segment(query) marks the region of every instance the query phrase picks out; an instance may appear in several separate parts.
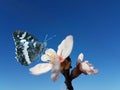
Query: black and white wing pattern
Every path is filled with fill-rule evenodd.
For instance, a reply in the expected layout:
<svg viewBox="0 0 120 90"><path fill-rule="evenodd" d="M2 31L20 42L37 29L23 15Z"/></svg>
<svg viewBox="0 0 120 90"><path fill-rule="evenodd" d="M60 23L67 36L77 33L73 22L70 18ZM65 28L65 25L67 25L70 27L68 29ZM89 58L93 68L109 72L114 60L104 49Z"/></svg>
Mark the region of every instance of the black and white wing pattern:
<svg viewBox="0 0 120 90"><path fill-rule="evenodd" d="M19 62L23 65L27 66L33 62L39 55L45 51L46 47L46 42L43 43L39 42L39 40L32 35L27 32L22 31L18 30L20 31L16 31L13 33L13 37L16 47L16 58L18 62Z"/></svg>

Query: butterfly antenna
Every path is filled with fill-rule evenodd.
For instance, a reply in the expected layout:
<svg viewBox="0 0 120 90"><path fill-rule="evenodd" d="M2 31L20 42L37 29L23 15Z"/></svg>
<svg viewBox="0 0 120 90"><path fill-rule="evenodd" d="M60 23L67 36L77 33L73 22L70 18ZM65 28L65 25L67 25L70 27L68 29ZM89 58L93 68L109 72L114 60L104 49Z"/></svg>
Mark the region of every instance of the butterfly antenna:
<svg viewBox="0 0 120 90"><path fill-rule="evenodd" d="M53 36L45 40L48 41L54 38L55 37L57 36L55 35L53 35Z"/></svg>
<svg viewBox="0 0 120 90"><path fill-rule="evenodd" d="M44 40L46 43L48 35L48 34L47 33Z"/></svg>

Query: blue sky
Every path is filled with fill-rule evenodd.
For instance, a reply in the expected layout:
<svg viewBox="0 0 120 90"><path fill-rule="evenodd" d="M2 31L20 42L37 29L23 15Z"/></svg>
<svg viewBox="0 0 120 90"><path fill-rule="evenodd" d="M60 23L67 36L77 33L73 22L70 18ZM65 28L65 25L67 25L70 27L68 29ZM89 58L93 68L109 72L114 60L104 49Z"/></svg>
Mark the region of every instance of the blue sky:
<svg viewBox="0 0 120 90"><path fill-rule="evenodd" d="M51 47L57 50L57 47L62 40L69 34L73 35L74 39L74 45L73 50L71 54L72 64L74 68L78 55L81 51L84 53L86 59L95 66L95 68L99 69L99 74L95 75L85 76L87 75L82 75L73 81L74 90L120 90L120 87L118 83L120 83L120 78L117 76L120 76L120 71L119 73L120 65L119 67L120 59L120 9L119 0L58 0L19 0L0 0L0 32L1 30L0 37L0 51L1 49L0 58L0 62L1 60L0 67L0 90L65 90L64 77L61 75L58 81L54 82L50 79L51 71L43 75L38 76L34 76L29 73L28 69L33 66L37 63L39 63L39 59L28 67L23 66L18 63L15 58L15 46L13 41L12 34L15 30L22 30L27 31L35 36L43 43L46 33L50 37L56 34L55 38L47 42L47 48Z"/></svg>

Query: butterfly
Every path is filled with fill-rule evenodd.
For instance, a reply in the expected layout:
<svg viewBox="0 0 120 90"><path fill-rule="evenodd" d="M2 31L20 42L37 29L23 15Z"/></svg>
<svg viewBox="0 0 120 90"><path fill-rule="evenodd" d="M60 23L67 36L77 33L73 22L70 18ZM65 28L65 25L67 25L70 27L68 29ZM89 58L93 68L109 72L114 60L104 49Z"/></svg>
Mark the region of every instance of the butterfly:
<svg viewBox="0 0 120 90"><path fill-rule="evenodd" d="M50 48L45 51L45 55L44 53L41 57L41 60L45 63L40 63L29 69L30 72L34 75L39 75L47 72L51 70L52 72L52 73L51 77L53 81L56 81L58 79L60 72L61 63L64 62L64 61L70 54L72 50L73 44L73 37L72 35L68 35L58 46L58 48L57 53L54 49Z"/></svg>
<svg viewBox="0 0 120 90"><path fill-rule="evenodd" d="M21 63L21 64L26 66L30 65L33 61L35 61L36 58L44 52L46 48L47 42L46 42L47 40L42 43L43 42L41 42L35 37L31 34L27 32L18 30L18 31L13 32L13 38L15 43L16 49L15 47L16 52L14 53L16 53L16 57L17 61Z"/></svg>

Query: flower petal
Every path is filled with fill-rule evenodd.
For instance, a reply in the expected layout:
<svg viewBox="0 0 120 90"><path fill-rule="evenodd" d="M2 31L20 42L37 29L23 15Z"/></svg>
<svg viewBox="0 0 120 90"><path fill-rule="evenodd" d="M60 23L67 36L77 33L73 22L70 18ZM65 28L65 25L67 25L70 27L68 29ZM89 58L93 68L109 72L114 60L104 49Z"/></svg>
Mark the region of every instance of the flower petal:
<svg viewBox="0 0 120 90"><path fill-rule="evenodd" d="M80 53L78 57L78 62L79 62L83 61L84 55L83 53Z"/></svg>
<svg viewBox="0 0 120 90"><path fill-rule="evenodd" d="M81 67L81 71L82 71L86 74L90 75L91 74L97 74L98 72L98 70L97 69L93 69L95 68L91 65L93 64L91 64L87 61L83 61L85 62L82 62Z"/></svg>
<svg viewBox="0 0 120 90"><path fill-rule="evenodd" d="M41 61L46 62L47 62L51 59L45 54L44 53L41 57Z"/></svg>
<svg viewBox="0 0 120 90"><path fill-rule="evenodd" d="M82 62L82 69L86 71L90 71L91 70L89 66L86 62Z"/></svg>
<svg viewBox="0 0 120 90"><path fill-rule="evenodd" d="M60 70L60 62L57 58L57 60L54 60L52 63L52 73L51 78L54 82L55 81L59 78Z"/></svg>
<svg viewBox="0 0 120 90"><path fill-rule="evenodd" d="M74 36L70 35L68 36L62 41L58 47L57 55L60 56L64 57L63 58L63 59L67 58L70 54L72 50L73 46L73 37Z"/></svg>
<svg viewBox="0 0 120 90"><path fill-rule="evenodd" d="M46 54L50 56L54 54L56 54L57 55L55 50L51 48L50 48L46 50L45 53Z"/></svg>
<svg viewBox="0 0 120 90"><path fill-rule="evenodd" d="M53 81L57 81L59 77L60 72L55 72L51 74L51 78Z"/></svg>
<svg viewBox="0 0 120 90"><path fill-rule="evenodd" d="M44 55L41 56L41 60L44 61L48 61L51 60L49 61L55 60L59 57L58 56L55 50L51 48L46 50Z"/></svg>
<svg viewBox="0 0 120 90"><path fill-rule="evenodd" d="M34 75L38 75L48 72L50 69L51 71L52 65L53 64L47 63L40 63L42 64L38 64L28 70Z"/></svg>

